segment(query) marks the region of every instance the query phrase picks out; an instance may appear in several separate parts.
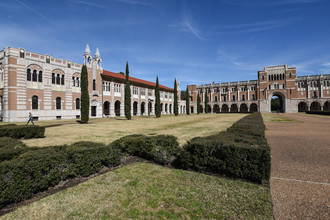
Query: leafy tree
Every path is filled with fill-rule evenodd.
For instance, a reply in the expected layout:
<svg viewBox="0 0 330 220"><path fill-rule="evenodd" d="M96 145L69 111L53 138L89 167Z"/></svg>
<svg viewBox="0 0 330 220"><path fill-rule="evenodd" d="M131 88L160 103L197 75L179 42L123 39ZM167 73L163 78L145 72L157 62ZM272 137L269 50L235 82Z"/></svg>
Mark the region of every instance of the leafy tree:
<svg viewBox="0 0 330 220"><path fill-rule="evenodd" d="M81 115L81 122L84 123L88 123L89 119L89 112L90 104L89 100L88 83L88 74L86 65L84 65L82 66L81 77L81 109L80 107Z"/></svg>
<svg viewBox="0 0 330 220"><path fill-rule="evenodd" d="M199 94L197 97L197 114L199 114L201 109L200 108L200 104L201 102Z"/></svg>
<svg viewBox="0 0 330 220"><path fill-rule="evenodd" d="M119 74L124 75L126 74L123 72L119 72Z"/></svg>
<svg viewBox="0 0 330 220"><path fill-rule="evenodd" d="M189 115L190 115L190 108L188 91L188 87L187 86L186 93L186 114Z"/></svg>
<svg viewBox="0 0 330 220"><path fill-rule="evenodd" d="M126 79L125 96L125 118L126 116L127 120L130 120L131 118L131 94L129 78L129 72L128 61L126 64Z"/></svg>
<svg viewBox="0 0 330 220"><path fill-rule="evenodd" d="M175 78L174 87L174 112L175 116L178 116L178 102L177 89L177 85L176 80Z"/></svg>
<svg viewBox="0 0 330 220"><path fill-rule="evenodd" d="M161 115L161 110L160 97L160 93L159 84L158 75L156 81L155 96L156 100L155 113L157 118L159 118Z"/></svg>
<svg viewBox="0 0 330 220"><path fill-rule="evenodd" d="M208 102L207 89L205 92L205 113L208 113Z"/></svg>

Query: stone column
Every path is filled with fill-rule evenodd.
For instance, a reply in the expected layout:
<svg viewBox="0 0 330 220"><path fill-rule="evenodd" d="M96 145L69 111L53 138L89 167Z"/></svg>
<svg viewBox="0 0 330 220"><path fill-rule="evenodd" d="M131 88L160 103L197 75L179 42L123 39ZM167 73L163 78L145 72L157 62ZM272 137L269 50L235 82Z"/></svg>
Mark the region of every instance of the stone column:
<svg viewBox="0 0 330 220"><path fill-rule="evenodd" d="M110 115L110 117L114 117L115 115L115 106L113 100L112 102L111 100L110 104L109 108L110 107L109 111Z"/></svg>

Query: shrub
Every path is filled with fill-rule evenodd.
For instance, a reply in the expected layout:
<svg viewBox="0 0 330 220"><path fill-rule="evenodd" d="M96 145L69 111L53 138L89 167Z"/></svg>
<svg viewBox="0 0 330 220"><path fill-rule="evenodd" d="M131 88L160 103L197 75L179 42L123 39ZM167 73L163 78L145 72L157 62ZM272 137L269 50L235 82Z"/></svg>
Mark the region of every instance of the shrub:
<svg viewBox="0 0 330 220"><path fill-rule="evenodd" d="M9 137L0 137L0 162L7 160L10 160L27 151L27 146L20 141Z"/></svg>
<svg viewBox="0 0 330 220"><path fill-rule="evenodd" d="M87 176L97 172L105 166L112 167L119 165L121 160L121 153L119 149L92 142L79 142L68 146L61 146L41 148L34 148L30 149L11 160L4 161L0 163L0 208L12 203L21 201L29 198L33 195L59 183L62 180L74 177Z"/></svg>
<svg viewBox="0 0 330 220"><path fill-rule="evenodd" d="M0 137L10 137L18 139L22 138L26 139L33 138L40 138L44 137L45 129L45 127L41 127L36 125L32 126L23 125L19 126L13 125L9 125L11 126L4 126L0 127Z"/></svg>
<svg viewBox="0 0 330 220"><path fill-rule="evenodd" d="M173 165L179 168L210 172L228 176L236 178L240 178L260 183L263 180L268 180L270 176L270 168L271 164L270 157L270 149L264 134L265 127L260 113L255 113L245 117L237 122L225 132L206 137L200 137L194 138L185 145Z"/></svg>
<svg viewBox="0 0 330 220"><path fill-rule="evenodd" d="M180 150L176 137L167 135L150 136L138 135L130 135L119 139L110 144L114 147L119 147L123 152L129 155L139 156L139 157L159 163L165 165L170 163L174 158Z"/></svg>
<svg viewBox="0 0 330 220"><path fill-rule="evenodd" d="M306 111L307 114L313 114L326 115L330 115L330 111Z"/></svg>

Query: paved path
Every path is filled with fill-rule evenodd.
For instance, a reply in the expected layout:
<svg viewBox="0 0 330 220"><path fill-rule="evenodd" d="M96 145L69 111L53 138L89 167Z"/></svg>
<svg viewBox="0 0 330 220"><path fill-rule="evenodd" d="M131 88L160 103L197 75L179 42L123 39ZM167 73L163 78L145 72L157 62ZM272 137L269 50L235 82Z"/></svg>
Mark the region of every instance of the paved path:
<svg viewBox="0 0 330 220"><path fill-rule="evenodd" d="M330 118L323 118L314 116L293 114L286 114L282 116L298 120L301 122L266 122L266 136L271 147L272 159L272 168L270 184L273 203L274 213L276 219L330 219L330 122Z"/></svg>

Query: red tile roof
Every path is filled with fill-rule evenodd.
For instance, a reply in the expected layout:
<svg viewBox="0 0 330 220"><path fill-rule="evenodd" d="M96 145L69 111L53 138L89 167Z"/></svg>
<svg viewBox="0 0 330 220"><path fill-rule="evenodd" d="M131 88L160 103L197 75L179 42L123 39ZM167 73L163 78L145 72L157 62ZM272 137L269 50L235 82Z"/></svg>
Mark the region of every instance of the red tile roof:
<svg viewBox="0 0 330 220"><path fill-rule="evenodd" d="M155 83L148 81L132 77L129 77L129 81L151 86L154 87L156 86L156 83ZM103 75L112 77L125 80L126 78L126 76L121 74L112 72L105 70L103 70ZM173 89L162 85L159 85L160 88L172 91L173 93Z"/></svg>

